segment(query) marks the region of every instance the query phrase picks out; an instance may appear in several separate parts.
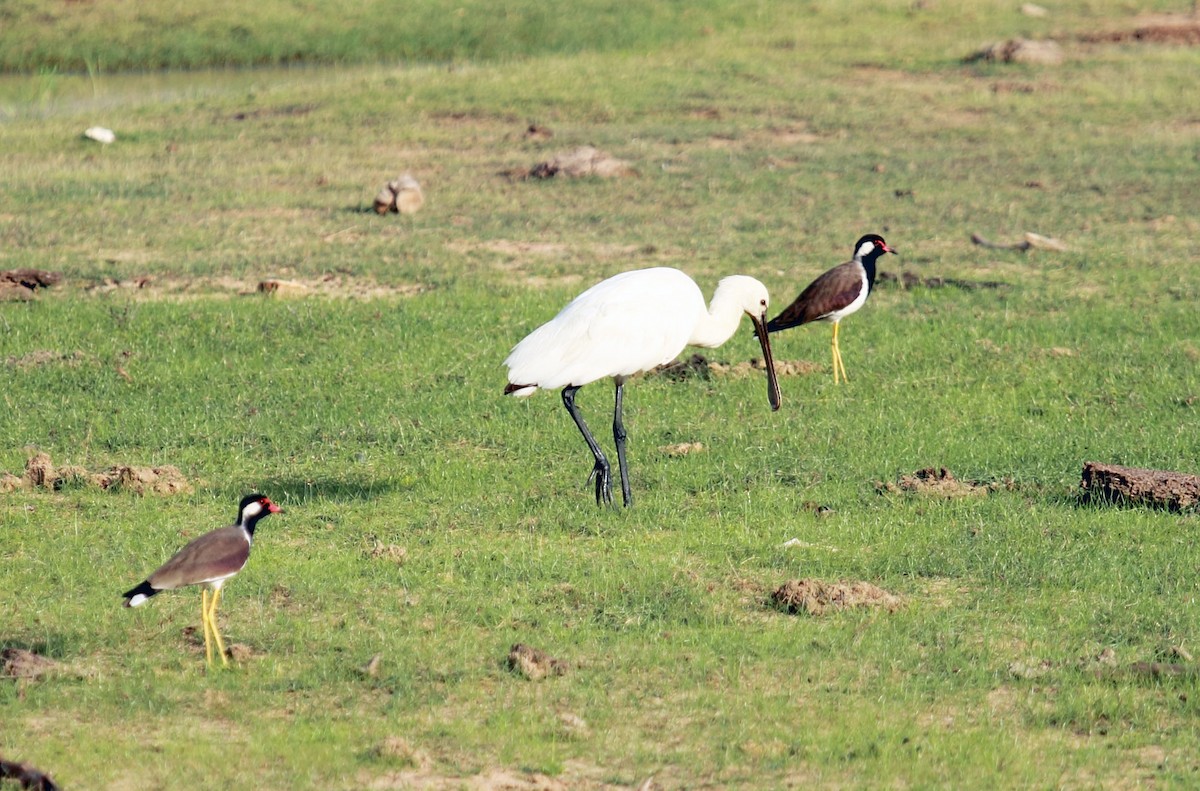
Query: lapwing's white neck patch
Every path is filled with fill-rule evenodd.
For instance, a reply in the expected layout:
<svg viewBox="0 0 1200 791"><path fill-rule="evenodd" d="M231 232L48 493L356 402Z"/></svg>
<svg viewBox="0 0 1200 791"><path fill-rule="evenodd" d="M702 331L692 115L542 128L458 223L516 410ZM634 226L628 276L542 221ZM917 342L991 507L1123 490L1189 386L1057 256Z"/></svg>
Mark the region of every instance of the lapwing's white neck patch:
<svg viewBox="0 0 1200 791"><path fill-rule="evenodd" d="M242 510L241 517L243 523L252 518L258 516L262 513L263 509L262 503L258 501L254 501L249 504Z"/></svg>
<svg viewBox="0 0 1200 791"><path fill-rule="evenodd" d="M876 245L873 241L869 241L862 243L855 254L855 258L860 260L867 256L874 250Z"/></svg>

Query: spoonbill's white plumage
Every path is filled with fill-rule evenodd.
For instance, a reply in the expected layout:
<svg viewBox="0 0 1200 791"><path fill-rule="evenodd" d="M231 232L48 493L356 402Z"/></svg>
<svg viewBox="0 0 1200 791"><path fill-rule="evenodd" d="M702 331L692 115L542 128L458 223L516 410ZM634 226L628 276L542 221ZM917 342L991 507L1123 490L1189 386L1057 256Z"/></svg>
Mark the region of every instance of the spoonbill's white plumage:
<svg viewBox="0 0 1200 791"><path fill-rule="evenodd" d="M751 276L730 276L721 280L710 304L706 307L702 292L691 278L677 269L660 267L621 273L593 286L570 302L555 318L538 328L515 346L504 363L509 370L505 393L525 397L540 389L562 389L563 403L593 453L597 503L612 503L610 464L575 406L574 395L583 386L603 378L613 377L616 387L613 432L618 456L624 505L632 503L625 456L626 435L622 423L623 385L628 377L671 361L688 345L719 347L734 334L743 314L749 314L762 347L768 375L768 396L772 409L779 409L780 396L765 325L769 299L766 287Z"/></svg>

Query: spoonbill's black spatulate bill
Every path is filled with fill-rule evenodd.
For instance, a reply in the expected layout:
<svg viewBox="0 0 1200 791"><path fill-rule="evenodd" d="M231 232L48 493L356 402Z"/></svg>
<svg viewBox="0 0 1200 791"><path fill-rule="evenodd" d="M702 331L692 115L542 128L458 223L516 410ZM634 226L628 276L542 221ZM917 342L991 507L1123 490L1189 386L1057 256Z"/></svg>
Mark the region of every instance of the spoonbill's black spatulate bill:
<svg viewBox="0 0 1200 791"><path fill-rule="evenodd" d="M688 345L716 348L732 337L744 313L750 316L761 344L767 371L770 408L778 409L781 401L765 323L769 300L766 286L751 277L734 275L721 280L707 308L701 290L691 278L677 269L660 267L621 273L597 284L574 299L555 318L538 328L516 345L504 363L509 369L505 394L527 396L539 389L562 389L562 401L583 436L595 460L592 472L597 504L612 503L610 464L574 403L579 388L603 378L613 378L616 387L613 427L624 505L632 504L626 461L626 434L622 421L623 387L628 377L671 361Z"/></svg>

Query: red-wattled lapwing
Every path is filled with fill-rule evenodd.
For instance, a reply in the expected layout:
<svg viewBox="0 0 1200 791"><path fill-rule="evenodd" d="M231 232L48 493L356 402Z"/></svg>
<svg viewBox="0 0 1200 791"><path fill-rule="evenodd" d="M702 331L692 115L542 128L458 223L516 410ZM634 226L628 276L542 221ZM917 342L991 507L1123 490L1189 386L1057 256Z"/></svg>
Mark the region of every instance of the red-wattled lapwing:
<svg viewBox="0 0 1200 791"><path fill-rule="evenodd" d="M224 582L241 571L248 559L257 522L268 514L281 512L280 508L264 495L251 493L240 501L237 523L200 536L189 543L139 585L124 593L126 607L137 607L162 590L171 590L192 585L202 585L202 614L207 664L212 665L213 653L211 641L215 641L223 664L227 664L224 645L217 626L216 617L221 587ZM208 589L212 590L211 604L208 595Z"/></svg>
<svg viewBox="0 0 1200 791"><path fill-rule="evenodd" d="M625 453L626 433L622 422L623 384L631 376L671 361L688 345L719 347L734 334L743 313L748 314L756 327L766 363L769 401L773 410L779 408L780 398L765 322L769 299L766 287L749 276L730 276L721 280L708 307L696 282L682 272L671 268L653 268L621 273L597 284L574 299L555 318L535 330L514 347L504 364L510 369L505 394L527 396L539 389L561 389L563 402L596 460L589 481L594 478L597 504L612 503L610 464L575 406L575 395L583 385L611 376L616 385L613 430L619 465L624 505L632 505Z"/></svg>
<svg viewBox="0 0 1200 791"><path fill-rule="evenodd" d="M825 272L808 285L791 304L767 324L767 332L774 332L815 321L828 321L833 323L832 349L833 370L836 385L839 373L843 381L848 381L838 345L838 332L840 320L863 306L874 284L876 276L876 261L884 253L895 253L878 234L867 234L860 238L854 248L853 259Z"/></svg>

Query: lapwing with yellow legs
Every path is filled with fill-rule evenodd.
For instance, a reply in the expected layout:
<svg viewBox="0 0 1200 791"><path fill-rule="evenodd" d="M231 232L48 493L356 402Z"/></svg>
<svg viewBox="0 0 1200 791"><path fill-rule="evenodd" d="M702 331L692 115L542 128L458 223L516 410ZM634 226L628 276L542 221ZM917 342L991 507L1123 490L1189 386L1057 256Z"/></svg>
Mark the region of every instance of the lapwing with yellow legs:
<svg viewBox="0 0 1200 791"><path fill-rule="evenodd" d="M860 309L867 300L876 278L876 260L885 253L896 254L878 234L866 234L855 243L852 260L826 271L807 286L791 304L767 324L767 332L772 333L816 321L827 321L833 324L832 357L835 385L840 375L842 381L848 381L839 348L838 333L840 320Z"/></svg>
<svg viewBox="0 0 1200 791"><path fill-rule="evenodd" d="M228 665L224 643L217 626L216 615L223 583L241 571L249 557L257 522L265 516L283 511L267 497L256 492L241 499L236 523L204 534L187 544L139 585L124 593L126 607L138 607L159 592L195 585L202 585L202 618L207 665L212 666L214 641L223 665Z"/></svg>

